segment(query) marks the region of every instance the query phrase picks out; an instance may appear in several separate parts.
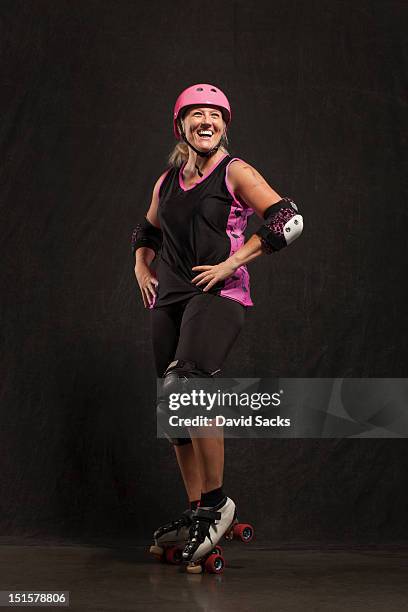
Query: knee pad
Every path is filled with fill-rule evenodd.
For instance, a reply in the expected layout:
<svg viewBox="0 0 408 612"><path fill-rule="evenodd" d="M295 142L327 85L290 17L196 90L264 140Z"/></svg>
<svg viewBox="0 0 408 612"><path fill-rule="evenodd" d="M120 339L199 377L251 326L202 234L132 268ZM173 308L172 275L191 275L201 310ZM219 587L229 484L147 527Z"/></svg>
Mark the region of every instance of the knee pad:
<svg viewBox="0 0 408 612"><path fill-rule="evenodd" d="M198 368L194 361L176 360L171 362L164 373L163 387L163 391L168 394L174 391L175 388L184 388L188 389L190 380L196 378L211 378L220 372L219 369L211 371Z"/></svg>
<svg viewBox="0 0 408 612"><path fill-rule="evenodd" d="M289 245L300 236L303 230L303 218L294 202L289 198L285 197L277 203L269 207L264 213L265 222L256 233L261 239L265 252L269 254L277 251Z"/></svg>
<svg viewBox="0 0 408 612"><path fill-rule="evenodd" d="M157 408L157 416L164 433L171 443L178 446L191 443L191 439L187 429L184 430L183 437L172 437L169 430L168 420L169 410L169 399L171 394L187 392L192 389L194 384L193 379L204 378L211 378L221 371L219 370L211 371L198 368L195 362L183 360L176 360L171 362L164 373L162 385Z"/></svg>
<svg viewBox="0 0 408 612"><path fill-rule="evenodd" d="M176 438L172 437L174 438L168 438L172 445L175 446L181 446L193 443L190 437L186 438Z"/></svg>

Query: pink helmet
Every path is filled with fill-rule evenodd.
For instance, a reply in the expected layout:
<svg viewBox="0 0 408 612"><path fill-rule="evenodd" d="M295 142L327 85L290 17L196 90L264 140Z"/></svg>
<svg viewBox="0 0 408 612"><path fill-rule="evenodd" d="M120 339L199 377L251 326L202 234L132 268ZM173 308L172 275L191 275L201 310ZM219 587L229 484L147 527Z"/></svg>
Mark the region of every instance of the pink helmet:
<svg viewBox="0 0 408 612"><path fill-rule="evenodd" d="M175 104L173 116L174 130L175 137L179 140L181 137L177 123L177 120L182 110L188 106L194 105L198 105L220 107L223 112L223 116L227 125L227 127L231 120L231 110L229 102L224 93L218 88L209 84L199 84L188 87L179 95Z"/></svg>

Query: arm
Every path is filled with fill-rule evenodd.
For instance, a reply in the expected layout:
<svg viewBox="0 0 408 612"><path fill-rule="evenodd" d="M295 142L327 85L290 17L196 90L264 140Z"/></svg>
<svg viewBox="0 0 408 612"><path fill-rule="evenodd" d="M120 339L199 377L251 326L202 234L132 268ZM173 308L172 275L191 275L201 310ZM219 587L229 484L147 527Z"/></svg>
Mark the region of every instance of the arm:
<svg viewBox="0 0 408 612"><path fill-rule="evenodd" d="M161 238L160 226L158 218L158 213L159 193L160 187L166 173L163 173L156 182L153 191L151 203L145 218L142 223L137 226L133 232L132 237L132 254L135 255L135 263L144 262L148 265L150 265L159 249Z"/></svg>
<svg viewBox="0 0 408 612"><path fill-rule="evenodd" d="M283 198L274 190L270 186L260 174L251 166L242 161L237 160L230 167L229 179L237 198L253 209L264 222L257 232L235 254L232 258L232 263L238 267L252 260L263 253L269 254L287 246L301 234L303 227L303 219L299 213L296 204L289 198Z"/></svg>
<svg viewBox="0 0 408 612"><path fill-rule="evenodd" d="M276 191L272 189L260 173L251 166L240 160L237 160L229 166L228 178L237 199L253 209L258 216L263 220L263 214L271 205L280 201L281 197ZM239 267L253 260L258 257L264 252L261 239L257 234L253 234L250 238L229 260L235 270Z"/></svg>
<svg viewBox="0 0 408 612"><path fill-rule="evenodd" d="M134 270L136 278L138 282L145 308L149 307L153 303L156 296L155 288L157 287L158 281L154 273L150 270L150 266L160 248L161 238L160 224L158 218L159 191L162 182L166 173L163 173L156 182L153 191L151 203L143 222L136 227L132 235L132 253L135 258L135 265Z"/></svg>
<svg viewBox="0 0 408 612"><path fill-rule="evenodd" d="M208 290L219 281L231 276L239 267L258 257L263 253L272 253L286 246L300 235L303 227L303 219L298 213L297 208L293 201L288 198L282 198L252 166L240 160L236 160L230 166L228 176L229 182L236 197L240 202L253 209L264 222L260 228L245 244L226 260L216 266L196 266L192 270L203 271L192 280L198 285L205 285L204 291Z"/></svg>

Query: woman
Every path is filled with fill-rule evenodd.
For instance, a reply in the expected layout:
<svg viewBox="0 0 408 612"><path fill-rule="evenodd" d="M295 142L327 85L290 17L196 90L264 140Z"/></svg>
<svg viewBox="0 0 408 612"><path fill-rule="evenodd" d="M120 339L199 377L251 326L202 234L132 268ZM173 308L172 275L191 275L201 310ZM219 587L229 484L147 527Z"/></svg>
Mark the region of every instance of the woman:
<svg viewBox="0 0 408 612"><path fill-rule="evenodd" d="M287 245L301 233L303 225L294 203L288 198L282 199L253 167L238 158L232 158L227 151L227 129L231 119L230 103L221 90L209 84L198 84L188 88L179 95L174 108L174 134L182 143L177 144L170 158L170 168L160 176L154 187L151 204L145 219L135 230L132 237L132 251L136 254L135 273L145 307L151 308L152 334L157 376L162 378L167 394L180 381L198 377L210 377L220 370L244 323L246 309L252 305L246 264L264 253L271 253ZM154 534L156 545L172 542L184 543L183 560L193 562L209 552L230 526L236 515L235 503L223 492L224 445L222 437L208 438L195 437L192 429L185 437L172 440L191 508L178 519L161 528ZM244 244L244 233L249 215L254 212L265 222L258 231ZM149 266L160 249L156 275Z"/></svg>

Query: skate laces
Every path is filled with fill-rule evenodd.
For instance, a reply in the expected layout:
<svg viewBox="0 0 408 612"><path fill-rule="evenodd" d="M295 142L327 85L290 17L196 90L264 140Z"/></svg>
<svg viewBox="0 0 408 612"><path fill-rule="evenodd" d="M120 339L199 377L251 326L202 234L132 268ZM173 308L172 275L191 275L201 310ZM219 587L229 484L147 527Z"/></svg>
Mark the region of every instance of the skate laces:
<svg viewBox="0 0 408 612"><path fill-rule="evenodd" d="M193 521L189 531L189 541L185 548L197 548L205 539L207 536L211 542L210 533L210 526L221 518L221 513L201 508L199 508L194 512Z"/></svg>
<svg viewBox="0 0 408 612"><path fill-rule="evenodd" d="M155 537L160 537L165 534L172 531L176 531L177 535L182 527L187 527L191 525L193 511L189 509L183 512L180 518L174 520L170 522L158 529L155 533Z"/></svg>
<svg viewBox="0 0 408 612"><path fill-rule="evenodd" d="M192 516L192 512L191 510L187 510L182 513L182 514L180 518L173 521L172 521L171 525L173 529L177 529L177 533L182 527L186 527L191 524Z"/></svg>

